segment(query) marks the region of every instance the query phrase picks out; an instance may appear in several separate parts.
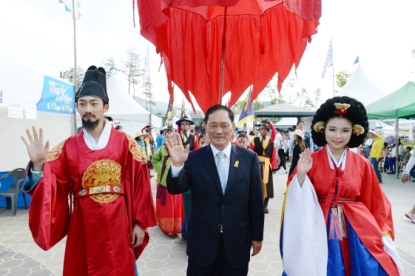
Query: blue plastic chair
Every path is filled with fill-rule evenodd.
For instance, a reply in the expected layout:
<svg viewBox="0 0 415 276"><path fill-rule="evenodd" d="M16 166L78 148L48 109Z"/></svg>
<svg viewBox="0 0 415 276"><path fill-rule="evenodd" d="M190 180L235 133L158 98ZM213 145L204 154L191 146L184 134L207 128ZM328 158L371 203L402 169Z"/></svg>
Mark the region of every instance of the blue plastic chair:
<svg viewBox="0 0 415 276"><path fill-rule="evenodd" d="M5 179L9 177L12 177L12 181L10 187L7 192L0 192L0 197L6 197L7 207L7 209L12 209L12 216L16 215L17 204L18 194L21 193L24 201L25 209L27 209L27 202L25 194L22 191L22 184L24 180L24 175L25 171L22 167L17 169L13 170L8 173L2 177L1 176L0 181Z"/></svg>

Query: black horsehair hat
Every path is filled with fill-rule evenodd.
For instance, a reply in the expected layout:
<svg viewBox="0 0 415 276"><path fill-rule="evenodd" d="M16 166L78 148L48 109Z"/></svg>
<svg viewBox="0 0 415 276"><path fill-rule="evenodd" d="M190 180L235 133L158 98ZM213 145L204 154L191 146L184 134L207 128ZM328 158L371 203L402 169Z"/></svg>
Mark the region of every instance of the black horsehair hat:
<svg viewBox="0 0 415 276"><path fill-rule="evenodd" d="M176 125L180 126L182 123L182 122L186 122L190 124L190 125L194 125L194 123L191 119L186 116L185 116L180 119L181 120L176 121Z"/></svg>
<svg viewBox="0 0 415 276"><path fill-rule="evenodd" d="M270 130L269 121L267 120L262 120L260 124L255 124L255 126L260 127L264 127L268 130Z"/></svg>
<svg viewBox="0 0 415 276"><path fill-rule="evenodd" d="M96 97L102 99L105 103L109 103L109 100L107 92L106 81L106 74L105 69L101 67L98 68L92 64L85 73L82 85L75 95L75 102L81 97L88 96Z"/></svg>

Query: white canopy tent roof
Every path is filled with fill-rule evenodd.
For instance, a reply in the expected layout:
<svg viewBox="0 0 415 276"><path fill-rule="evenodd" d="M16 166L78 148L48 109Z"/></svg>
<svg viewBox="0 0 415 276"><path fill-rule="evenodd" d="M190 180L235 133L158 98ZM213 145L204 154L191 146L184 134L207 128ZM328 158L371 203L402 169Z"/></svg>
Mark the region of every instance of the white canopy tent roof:
<svg viewBox="0 0 415 276"><path fill-rule="evenodd" d="M109 104L110 106L108 114L111 117L116 120L123 120L136 121L141 122L146 124L151 122L154 127L161 127L161 118L157 117L146 110L132 98L126 93L122 90L115 74L112 74L107 81L107 88L109 99L110 99Z"/></svg>
<svg viewBox="0 0 415 276"><path fill-rule="evenodd" d="M369 78L363 69L359 64L351 77L343 88L339 92L336 96L346 96L357 99L361 102L366 106L386 96L386 93L375 85Z"/></svg>
<svg viewBox="0 0 415 276"><path fill-rule="evenodd" d="M144 126L151 123L151 124L155 129L152 134L154 136L162 124L162 119L152 114L146 110L122 89L115 74L112 74L107 81L107 89L109 100L109 112L106 114L119 123L123 127L123 131L135 137L136 133L142 130ZM76 125L80 126L82 125L79 113L77 117L78 121Z"/></svg>
<svg viewBox="0 0 415 276"><path fill-rule="evenodd" d="M298 119L294 117L283 117L282 119L275 124L275 127L282 129L286 129L292 127L292 126L297 124Z"/></svg>

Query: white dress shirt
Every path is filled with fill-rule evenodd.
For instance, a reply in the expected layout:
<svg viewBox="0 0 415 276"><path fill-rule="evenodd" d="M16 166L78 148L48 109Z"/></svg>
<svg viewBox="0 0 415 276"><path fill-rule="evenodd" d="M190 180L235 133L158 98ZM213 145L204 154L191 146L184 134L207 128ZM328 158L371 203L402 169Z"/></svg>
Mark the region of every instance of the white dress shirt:
<svg viewBox="0 0 415 276"><path fill-rule="evenodd" d="M411 156L405 167L404 174L405 175L409 175L412 169L415 164L415 157L413 156Z"/></svg>
<svg viewBox="0 0 415 276"><path fill-rule="evenodd" d="M225 155L223 159L224 164L225 168L225 177L226 181L227 181L229 174L230 161L230 157L232 146L233 145L229 142L228 146L222 151L224 154ZM173 164L171 164L171 171L172 177L178 177L179 174L182 169L183 169L184 165L179 167L178 167ZM218 159L216 155L219 151L219 150L214 147L212 143L210 143L210 145L214 158L215 162L215 166L218 162Z"/></svg>
<svg viewBox="0 0 415 276"><path fill-rule="evenodd" d="M281 147L281 143L282 137L280 133L278 133L276 134L275 145L277 149L280 149Z"/></svg>

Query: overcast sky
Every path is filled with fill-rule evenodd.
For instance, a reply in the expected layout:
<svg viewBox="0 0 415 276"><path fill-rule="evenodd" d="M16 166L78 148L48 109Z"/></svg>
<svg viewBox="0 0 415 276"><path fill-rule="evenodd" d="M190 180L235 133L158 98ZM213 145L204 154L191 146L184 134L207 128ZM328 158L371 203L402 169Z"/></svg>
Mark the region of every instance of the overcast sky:
<svg viewBox="0 0 415 276"><path fill-rule="evenodd" d="M392 92L410 80L410 72L415 70L415 60L411 56L411 50L415 48L415 15L415 0L323 0L323 13L317 35L313 35L313 41L308 45L297 72L299 87L306 87L310 92L320 87L323 91L323 98L332 96L332 69L327 70L326 78L322 79L321 74L330 39L333 39L335 73L344 70L352 71L357 67L353 63L356 57L360 55L360 63L373 82L387 93ZM59 72L73 66L73 31L70 13L64 11L64 5L57 0L1 0L0 19L0 58L11 61L53 77L59 77ZM129 46L136 45L143 58L148 42L140 36L137 14L135 29L133 23L132 1L88 0L80 0L82 17L77 23L77 39L78 65L84 69L93 64L100 66L106 58L113 57L119 64ZM168 101L167 83L164 68L159 71L160 59L150 43L150 64L151 80L158 100ZM181 102L182 95L178 91L175 97L177 102ZM123 76L119 74L119 79L125 84ZM290 77L296 77L293 70Z"/></svg>

